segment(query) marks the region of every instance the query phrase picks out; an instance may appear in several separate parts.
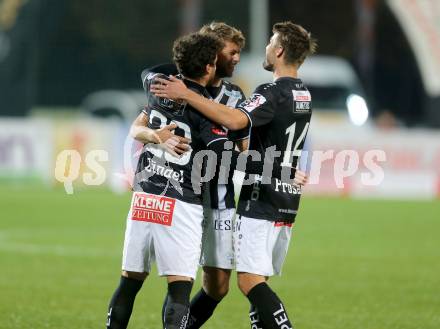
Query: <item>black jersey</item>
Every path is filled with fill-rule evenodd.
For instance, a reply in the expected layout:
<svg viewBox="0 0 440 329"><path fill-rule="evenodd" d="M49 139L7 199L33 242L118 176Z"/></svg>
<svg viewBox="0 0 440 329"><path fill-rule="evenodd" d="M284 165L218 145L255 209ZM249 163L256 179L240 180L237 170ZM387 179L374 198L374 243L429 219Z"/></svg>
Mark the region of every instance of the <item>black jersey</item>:
<svg viewBox="0 0 440 329"><path fill-rule="evenodd" d="M219 184L219 168L217 168L215 176L210 180L209 185L209 206L214 209L235 208L234 189L232 178L232 173L229 177L227 183ZM206 87L209 93L215 102L231 107L235 108L245 100L245 95L239 86L224 80L222 80L222 84L217 87ZM249 129L244 129L237 131L228 131L228 139L234 142L249 137ZM223 129L227 130L226 128L222 127Z"/></svg>
<svg viewBox="0 0 440 329"><path fill-rule="evenodd" d="M210 199L205 201L204 204L209 207L215 209L235 208L234 186L232 179L232 175L230 175L226 184L218 184L219 180L219 171L217 167L215 175L208 184L208 192L203 196ZM215 87L207 87L206 89L213 100L218 103L235 108L244 101L246 97L240 87L228 81L222 80L221 86ZM148 97L147 77L149 73L160 73L168 75L177 75L178 73L177 67L173 64L169 63L170 64L161 64L145 70L141 74L143 85ZM237 131L228 131L226 128L218 126L218 131L220 132L224 130L227 131L227 136L229 140L235 142L249 137L249 129L244 129Z"/></svg>
<svg viewBox="0 0 440 329"><path fill-rule="evenodd" d="M194 184L199 184L191 180L191 176L194 156L198 151L206 149L209 144L218 140L227 140L226 131L218 127L213 128L212 122L187 105L181 105L170 100L152 97L147 91L148 102L145 111L149 118L148 126L153 129L157 129L174 122L178 127L175 132L178 135L191 139L191 150L185 153L180 157L175 157L162 149L160 145L154 144L145 144L139 159L135 176L134 189L138 191L171 197L189 203L202 204L200 191L194 191ZM187 87L205 97L210 97L205 88L189 80L184 80ZM145 76L145 90L149 90L149 84L154 79L156 74L150 73Z"/></svg>
<svg viewBox="0 0 440 329"><path fill-rule="evenodd" d="M275 146L277 151L281 151L281 156L276 159L283 166L296 168L308 129L312 110L310 93L300 80L288 77L282 77L271 83L260 85L249 99L238 106L249 118L251 127L249 150L255 150L263 154L269 148ZM271 184L261 184L261 176L250 177L246 174L246 179L251 179L252 185L243 185L240 195L237 213L247 217L272 221L294 222L299 204L301 189L277 178L271 178Z"/></svg>

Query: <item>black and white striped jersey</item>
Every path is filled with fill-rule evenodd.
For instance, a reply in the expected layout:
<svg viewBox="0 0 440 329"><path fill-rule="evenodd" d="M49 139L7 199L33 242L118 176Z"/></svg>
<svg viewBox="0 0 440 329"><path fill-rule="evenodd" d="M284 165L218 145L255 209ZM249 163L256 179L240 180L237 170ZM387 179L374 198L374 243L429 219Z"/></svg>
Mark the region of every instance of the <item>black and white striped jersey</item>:
<svg viewBox="0 0 440 329"><path fill-rule="evenodd" d="M219 184L219 168L217 168L215 176L209 183L209 204L211 208L216 209L235 208L234 191L234 187L232 179L232 175L230 175L227 184ZM235 108L245 100L245 96L240 87L228 81L222 80L222 84L218 87L207 87L207 89L212 98L218 103ZM234 142L239 140L249 138L249 128L237 131L228 131L228 139ZM223 129L227 130L224 126Z"/></svg>

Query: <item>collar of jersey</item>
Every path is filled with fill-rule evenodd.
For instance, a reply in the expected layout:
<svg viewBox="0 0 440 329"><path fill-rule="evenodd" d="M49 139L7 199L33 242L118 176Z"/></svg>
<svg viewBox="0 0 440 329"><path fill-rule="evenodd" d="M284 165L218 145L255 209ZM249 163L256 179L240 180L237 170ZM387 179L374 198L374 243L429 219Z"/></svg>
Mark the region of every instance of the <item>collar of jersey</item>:
<svg viewBox="0 0 440 329"><path fill-rule="evenodd" d="M205 87L195 82L184 78L183 80L186 86L190 89L194 90L200 94L205 95L203 96L207 97L211 98Z"/></svg>
<svg viewBox="0 0 440 329"><path fill-rule="evenodd" d="M300 79L298 78L291 77L285 76L283 77L281 77L275 80L274 82L278 82L280 81L287 80L300 81Z"/></svg>

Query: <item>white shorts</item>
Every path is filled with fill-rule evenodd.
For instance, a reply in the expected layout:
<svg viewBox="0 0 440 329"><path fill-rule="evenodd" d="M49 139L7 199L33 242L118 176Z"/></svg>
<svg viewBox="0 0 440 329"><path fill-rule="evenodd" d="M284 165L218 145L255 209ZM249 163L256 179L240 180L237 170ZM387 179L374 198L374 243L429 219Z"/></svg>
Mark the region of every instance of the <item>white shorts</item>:
<svg viewBox="0 0 440 329"><path fill-rule="evenodd" d="M132 207L130 207L126 222L126 227L123 252L122 266L122 270L134 272L144 272L151 273L151 264L154 259L154 249L151 230L149 222L134 220L132 220ZM134 195L133 194L132 203L133 204Z"/></svg>
<svg viewBox="0 0 440 329"><path fill-rule="evenodd" d="M233 228L234 223L235 209L217 209L205 208L204 211L203 234L202 245L202 253L200 261L200 265L214 267L224 269L234 269Z"/></svg>
<svg viewBox="0 0 440 329"><path fill-rule="evenodd" d="M126 242L124 246L123 270L141 269L145 272L149 272L152 255L155 255L159 276L171 275L185 276L195 278L197 272L201 249L203 210L201 205L187 203L176 199L139 192L134 192L127 225ZM138 234L137 230L145 232L145 234Z"/></svg>
<svg viewBox="0 0 440 329"><path fill-rule="evenodd" d="M241 216L237 216L234 234L234 247L236 259L236 272L243 272L265 276L280 275L281 271L288 249L292 231L292 224L287 224Z"/></svg>

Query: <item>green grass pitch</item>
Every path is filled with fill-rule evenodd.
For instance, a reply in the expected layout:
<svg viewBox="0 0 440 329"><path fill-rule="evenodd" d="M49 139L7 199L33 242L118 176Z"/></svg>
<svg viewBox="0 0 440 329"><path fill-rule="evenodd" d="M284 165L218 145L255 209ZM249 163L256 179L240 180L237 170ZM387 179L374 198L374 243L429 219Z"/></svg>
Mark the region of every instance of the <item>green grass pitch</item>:
<svg viewBox="0 0 440 329"><path fill-rule="evenodd" d="M297 329L440 329L440 202L376 201L304 197L282 277L271 278L270 284L283 300ZM68 196L61 190L44 190L35 188L15 189L0 187L0 329L52 328L56 329L83 328L104 328L108 301L119 280L121 254L126 215L130 198L129 194L118 196L104 190L84 190ZM136 302L130 329L161 329L160 314L166 286L154 269L141 291ZM229 294L204 328L248 328L248 301L238 292L234 278ZM197 280L193 293L201 286Z"/></svg>

